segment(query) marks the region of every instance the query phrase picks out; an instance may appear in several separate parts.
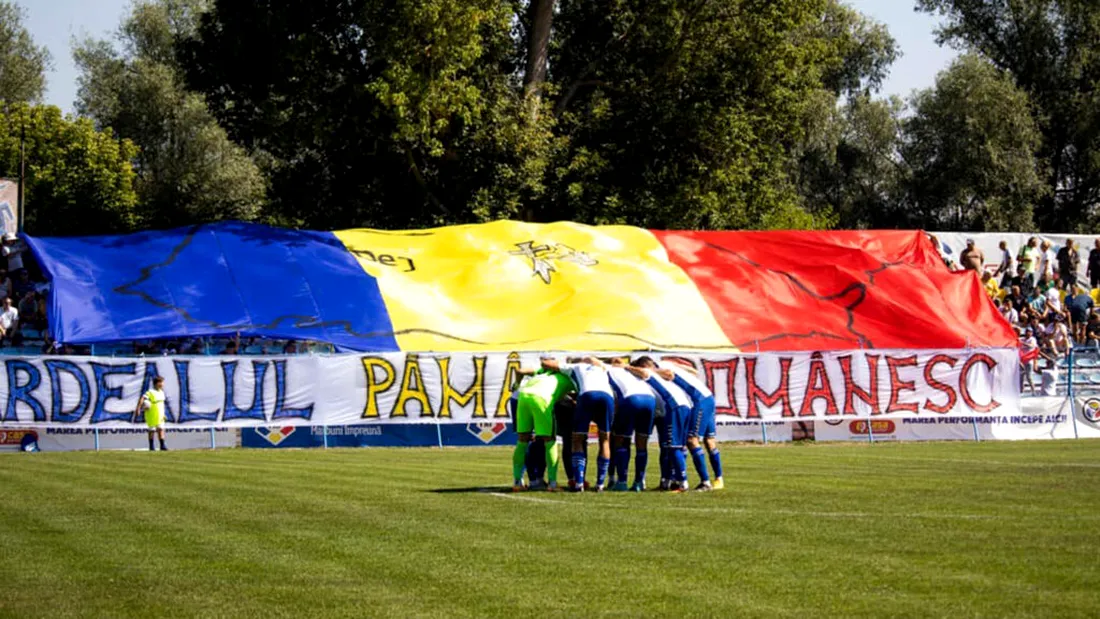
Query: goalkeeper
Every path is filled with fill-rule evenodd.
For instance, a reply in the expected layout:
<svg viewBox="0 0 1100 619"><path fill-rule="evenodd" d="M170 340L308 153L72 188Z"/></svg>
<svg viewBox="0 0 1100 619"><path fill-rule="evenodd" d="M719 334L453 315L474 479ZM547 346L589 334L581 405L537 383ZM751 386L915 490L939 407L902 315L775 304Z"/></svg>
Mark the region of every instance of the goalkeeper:
<svg viewBox="0 0 1100 619"><path fill-rule="evenodd" d="M560 445L556 442L554 423L554 405L566 394L576 389L571 380L560 372L544 370L519 370L524 377L517 390L515 418L515 428L518 438L513 454L513 492L524 490L523 477L528 446L534 437L545 446L548 481L548 491L557 491L557 475L560 462Z"/></svg>
<svg viewBox="0 0 1100 619"><path fill-rule="evenodd" d="M168 449L165 443L164 414L164 409L166 397L163 390L164 378L158 376L153 379L152 388L145 393L139 401L135 416L143 411L148 431L148 443L150 451L155 451L154 442L155 434L158 438L161 451L167 451Z"/></svg>

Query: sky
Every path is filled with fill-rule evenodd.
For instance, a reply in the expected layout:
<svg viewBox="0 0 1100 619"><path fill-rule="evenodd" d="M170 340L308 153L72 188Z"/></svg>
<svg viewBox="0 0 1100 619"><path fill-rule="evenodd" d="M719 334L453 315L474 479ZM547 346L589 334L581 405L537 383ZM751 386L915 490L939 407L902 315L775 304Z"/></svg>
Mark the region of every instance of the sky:
<svg viewBox="0 0 1100 619"><path fill-rule="evenodd" d="M47 46L53 57L53 69L48 75L47 103L56 105L66 112L72 112L77 88L77 71L71 56L71 40L88 35L101 38L109 36L116 29L132 0L15 0L27 10L27 27L38 44ZM914 90L932 86L937 74L946 67L957 54L953 49L937 47L933 31L936 26L936 19L925 14L913 12L911 0L847 0L852 6L886 25L899 44L903 55L893 66L881 94L907 96Z"/></svg>

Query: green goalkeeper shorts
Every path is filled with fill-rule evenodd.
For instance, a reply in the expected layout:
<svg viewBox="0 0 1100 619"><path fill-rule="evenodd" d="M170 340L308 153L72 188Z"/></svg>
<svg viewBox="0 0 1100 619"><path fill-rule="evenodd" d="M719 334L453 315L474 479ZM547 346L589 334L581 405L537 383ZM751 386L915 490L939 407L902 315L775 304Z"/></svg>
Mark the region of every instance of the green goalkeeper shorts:
<svg viewBox="0 0 1100 619"><path fill-rule="evenodd" d="M534 395L520 393L517 398L515 429L517 433L529 433L533 431L536 436L553 436L554 429L553 406Z"/></svg>

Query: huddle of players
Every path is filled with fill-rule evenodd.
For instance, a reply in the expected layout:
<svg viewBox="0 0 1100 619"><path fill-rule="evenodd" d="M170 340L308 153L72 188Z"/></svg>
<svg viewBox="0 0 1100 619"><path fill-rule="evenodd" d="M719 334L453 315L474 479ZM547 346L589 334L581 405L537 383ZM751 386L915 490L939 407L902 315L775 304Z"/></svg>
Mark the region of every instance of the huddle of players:
<svg viewBox="0 0 1100 619"><path fill-rule="evenodd" d="M592 356L563 362L544 357L538 370L520 370L522 380L513 395L514 417L518 440L513 455L513 492L544 487L550 491L558 491L557 476L560 463L564 460L570 490L582 493L586 486L588 427L594 421L599 434L595 491L602 492L607 488L609 473L615 477L611 490L642 492L645 488L649 436L656 428L660 450L661 489L680 492L687 489L687 451L701 480L695 490L705 491L724 488L721 458L716 441L716 424L713 394L690 366L669 362L658 363L646 356L627 364L619 358L606 363ZM634 482L629 488L627 482L632 437L636 446ZM716 478L712 485L706 463L708 454ZM556 436L563 437L565 457ZM531 484L526 486L523 479L525 469ZM569 406L570 396L575 394L575 406ZM542 481L545 472L550 482Z"/></svg>

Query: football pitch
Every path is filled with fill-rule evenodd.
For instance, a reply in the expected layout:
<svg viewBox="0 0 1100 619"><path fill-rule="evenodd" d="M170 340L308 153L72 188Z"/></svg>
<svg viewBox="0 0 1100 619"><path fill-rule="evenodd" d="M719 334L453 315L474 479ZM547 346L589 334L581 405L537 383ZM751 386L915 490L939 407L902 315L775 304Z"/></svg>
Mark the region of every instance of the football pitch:
<svg viewBox="0 0 1100 619"><path fill-rule="evenodd" d="M1096 616L1100 602L1100 441L1052 441L1031 443L723 446L728 489L711 493L510 494L503 485L510 481L510 451L494 449L229 450L155 453L137 452L5 454L0 459L0 615L18 617L110 616L341 617L384 616L883 616ZM651 457L651 485L655 484L656 457Z"/></svg>

